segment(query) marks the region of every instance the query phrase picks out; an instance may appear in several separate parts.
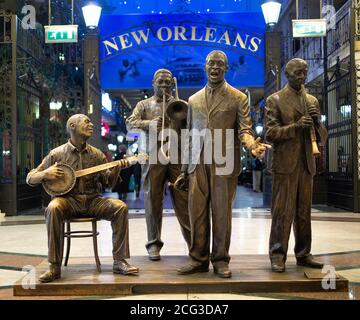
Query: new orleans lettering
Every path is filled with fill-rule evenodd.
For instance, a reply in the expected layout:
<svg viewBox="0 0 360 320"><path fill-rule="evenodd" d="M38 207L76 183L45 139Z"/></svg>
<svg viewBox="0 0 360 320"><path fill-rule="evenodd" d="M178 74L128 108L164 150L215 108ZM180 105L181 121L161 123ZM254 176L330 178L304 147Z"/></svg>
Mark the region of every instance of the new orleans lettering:
<svg viewBox="0 0 360 320"><path fill-rule="evenodd" d="M244 33L244 34L237 32L235 36L231 37L228 30L219 32L214 27L182 26L162 26L157 29L155 33L152 33L153 40L149 38L150 34L150 29L143 30L143 29L133 31L129 33L125 33L112 37L107 40L102 41L107 58L108 57L114 54L118 54L120 50L125 50L134 46L149 45L154 41L168 42L171 41L190 41L205 42L229 46L249 51L255 53L259 50L262 40L261 38Z"/></svg>
<svg viewBox="0 0 360 320"><path fill-rule="evenodd" d="M108 49L111 48L115 50L115 51L119 51L119 47L116 38L117 38L121 45L121 50L128 48L132 46L132 41L130 44L129 41L130 36L129 33L125 33L120 35L116 37L112 37L110 41L108 40L103 41L103 43L107 51L107 55L109 55L113 53ZM148 42L150 29L147 29L146 35L143 30L139 30L131 32L132 37L138 45L140 45L142 41L147 44Z"/></svg>

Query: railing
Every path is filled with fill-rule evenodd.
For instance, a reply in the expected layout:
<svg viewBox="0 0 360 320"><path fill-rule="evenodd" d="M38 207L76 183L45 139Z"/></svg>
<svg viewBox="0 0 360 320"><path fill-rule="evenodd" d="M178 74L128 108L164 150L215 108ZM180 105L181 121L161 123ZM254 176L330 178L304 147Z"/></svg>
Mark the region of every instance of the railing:
<svg viewBox="0 0 360 320"><path fill-rule="evenodd" d="M350 17L351 1L347 1L336 13L336 22L334 28L329 30L327 34L328 52L328 56L330 56L343 47L348 43L350 43Z"/></svg>
<svg viewBox="0 0 360 320"><path fill-rule="evenodd" d="M308 64L309 76L308 81L312 80L322 73L323 73L323 62L324 58L323 51L322 38L302 38L301 41L301 46L299 50L291 56L291 55L285 60L282 61L281 76L283 86L285 79L285 72L286 62L294 58L300 58L306 60ZM282 38L286 41L291 38L291 36ZM310 71L314 73L310 74Z"/></svg>
<svg viewBox="0 0 360 320"><path fill-rule="evenodd" d="M343 175L347 175L350 179L352 172L352 161L351 157L352 151L352 131L351 88L351 73L349 72L341 77L337 78L330 83L327 88L328 106L328 130L329 136L328 140L329 154L329 162L328 173L340 173Z"/></svg>
<svg viewBox="0 0 360 320"><path fill-rule="evenodd" d="M11 25L11 20L12 16L10 15L2 15L4 14L0 15L0 44L9 44L12 42Z"/></svg>
<svg viewBox="0 0 360 320"><path fill-rule="evenodd" d="M308 81L310 81L317 77L319 74L323 73L323 64L324 56L322 38L304 38L302 44L301 49L293 56L296 57L301 58L307 61L308 65L308 69L313 72L316 71L314 75L309 73Z"/></svg>
<svg viewBox="0 0 360 320"><path fill-rule="evenodd" d="M22 21L17 18L17 46L23 50L32 57L40 61L43 61L45 57L44 52L44 37L42 34L42 29L36 29L34 30L30 29L26 29Z"/></svg>
<svg viewBox="0 0 360 320"><path fill-rule="evenodd" d="M323 42L322 38L305 38L296 41L301 41L300 49L296 52L292 54L291 45L292 45L291 36L283 36L282 47L283 47L282 54L282 73L284 76L285 62L296 57L304 59L308 61L309 70L319 70L319 72L314 74L315 77L323 72L323 65L324 57ZM327 53L328 57L336 54L348 45L350 45L350 10L352 1L347 1L336 13L336 20L334 28L329 30L327 34ZM360 0L355 0L356 4L354 5L359 8L358 13L360 18ZM360 39L360 21L357 25L359 37Z"/></svg>

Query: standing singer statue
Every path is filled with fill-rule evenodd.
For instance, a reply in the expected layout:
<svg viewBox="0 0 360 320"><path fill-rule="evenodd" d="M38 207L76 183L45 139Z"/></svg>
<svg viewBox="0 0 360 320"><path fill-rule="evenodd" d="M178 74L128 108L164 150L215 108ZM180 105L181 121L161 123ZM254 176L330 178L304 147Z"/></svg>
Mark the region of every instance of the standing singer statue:
<svg viewBox="0 0 360 320"><path fill-rule="evenodd" d="M160 260L160 251L163 245L161 236L164 190L167 182L174 183L181 172L181 164L175 163L161 164L160 162L156 163L147 163L142 166L143 178L143 187L145 207L148 241L146 245L150 260ZM160 69L155 72L153 79L154 95L147 99L140 101L136 106L131 116L127 119L128 129L140 129L146 132L147 147L154 144L154 141L149 141L149 137L150 123L153 121L157 123L158 130L169 128L169 126L177 132L180 137L181 122L171 120L168 116L166 110L168 106L175 99L170 95L174 86L174 79L171 72L166 69ZM189 247L191 242L190 231L190 226L188 210L188 195L187 191L177 189L170 186L170 192L176 216L179 222L184 239ZM159 153L162 143L156 144L155 150L146 150L146 151ZM169 150L180 153L180 150ZM181 145L179 140L178 146L180 149Z"/></svg>
<svg viewBox="0 0 360 320"><path fill-rule="evenodd" d="M283 89L275 93L268 98L266 104L266 139L274 145L272 168L273 179L272 196L272 220L269 249L272 271L277 272L284 272L288 248L288 243L292 222L295 238L295 253L298 265L316 268L322 268L323 264L316 262L310 254L311 246L311 212L313 177L316 172L315 156L319 154L317 143L325 144L327 137L327 132L320 119L319 104L316 98L306 93L304 85L308 69L307 64L304 60L296 58L289 61L285 70L288 83Z"/></svg>
<svg viewBox="0 0 360 320"><path fill-rule="evenodd" d="M228 62L226 53L216 50L209 53L206 59L205 66L208 81L206 86L189 98L188 122L187 127L198 134L190 134L187 140L189 147L189 158L182 167L183 174L177 180L177 188L183 188L189 178L189 208L191 227L191 245L189 254L191 258L191 263L177 270L182 275L208 271L210 259L213 265L215 275L226 278L231 277L229 266L230 257L229 252L231 233L232 206L237 186L237 178L241 170L240 155L241 143L255 156L261 155L269 146L260 142L260 137L255 140L249 111L247 96L227 83L224 78L225 74L228 69ZM224 168L224 163L215 163L214 159L224 154L225 148L230 160L225 165L229 170ZM202 130L210 134L200 143L196 143L196 137ZM216 145L211 137L220 132L220 144ZM212 218L212 250L210 256L210 239L211 235L210 220ZM211 159L204 160L205 154L212 149ZM235 139L231 142L228 138L229 131Z"/></svg>
<svg viewBox="0 0 360 320"><path fill-rule="evenodd" d="M85 142L91 137L93 130L93 125L87 115L77 114L70 117L67 122L67 129L70 135L69 142L54 149L46 156L38 167L29 172L26 181L31 186L43 183L45 190L54 196L45 211L48 236L48 260L50 264L49 270L39 277L39 282L50 282L60 278L63 253L64 221L71 218L94 217L111 221L113 233L113 273L130 274L138 273L139 269L131 265L124 259L129 258L128 209L126 204L120 200L102 197L102 190L105 185L113 186L117 181L120 170L119 163L113 163L114 169L96 172L92 167L101 165L101 167L108 166L105 155L99 150ZM130 165L129 161L121 163L126 166ZM89 170L92 174L85 172ZM69 181L69 187L62 188L68 185Z"/></svg>

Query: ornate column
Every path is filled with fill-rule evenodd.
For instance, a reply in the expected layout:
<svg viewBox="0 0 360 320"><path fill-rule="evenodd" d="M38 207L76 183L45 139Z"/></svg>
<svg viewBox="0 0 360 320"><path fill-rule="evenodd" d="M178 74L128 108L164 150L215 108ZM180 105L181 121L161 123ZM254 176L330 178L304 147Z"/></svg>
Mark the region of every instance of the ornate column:
<svg viewBox="0 0 360 320"><path fill-rule="evenodd" d="M17 215L17 111L16 88L16 61L17 39L17 19L16 15L1 14L0 17L1 24L4 26L1 34L0 45L2 49L3 59L1 66L3 70L0 73L0 83L2 94L0 99L4 100L0 104L0 116L4 118L0 125L2 134L0 137L2 140L2 165L0 179L0 210L8 215Z"/></svg>
<svg viewBox="0 0 360 320"><path fill-rule="evenodd" d="M354 175L353 173L354 181L354 212L360 212L360 0L353 0L351 31L351 57L352 63L351 70L355 70L352 75L352 100L353 144L353 157L357 160L353 160Z"/></svg>

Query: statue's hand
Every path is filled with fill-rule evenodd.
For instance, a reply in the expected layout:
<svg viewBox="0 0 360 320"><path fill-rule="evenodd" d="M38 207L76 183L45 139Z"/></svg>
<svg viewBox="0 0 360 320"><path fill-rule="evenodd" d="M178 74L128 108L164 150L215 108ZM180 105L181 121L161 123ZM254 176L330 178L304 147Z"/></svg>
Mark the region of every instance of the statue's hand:
<svg viewBox="0 0 360 320"><path fill-rule="evenodd" d="M157 124L157 131L159 132L163 129L162 125L163 127L163 117L161 116L159 116L155 118L151 121L155 121ZM169 121L166 116L165 119L164 124L164 128L170 127L169 126Z"/></svg>
<svg viewBox="0 0 360 320"><path fill-rule="evenodd" d="M255 141L253 145L252 144L251 152L254 157L263 157L263 155L266 150L271 148L271 145L265 143L261 143L260 141L261 139L259 136Z"/></svg>
<svg viewBox="0 0 360 320"><path fill-rule="evenodd" d="M305 115L300 118L296 124L299 127L303 128L303 129L312 127L313 125L313 120L311 116L307 115Z"/></svg>
<svg viewBox="0 0 360 320"><path fill-rule="evenodd" d="M56 161L56 163L45 170L43 171L44 179L50 181L58 179L64 176L64 172L60 167L59 169L58 164Z"/></svg>
<svg viewBox="0 0 360 320"><path fill-rule="evenodd" d="M189 183L188 174L184 172L177 177L177 178L173 185L176 189L187 192L189 189Z"/></svg>
<svg viewBox="0 0 360 320"><path fill-rule="evenodd" d="M318 109L315 105L311 105L309 106L308 107L308 112L310 116L311 116L314 121L318 122L321 116L321 115Z"/></svg>
<svg viewBox="0 0 360 320"><path fill-rule="evenodd" d="M156 123L157 130L158 132L161 131L162 125L162 116L159 116L155 118L151 121L157 122Z"/></svg>

